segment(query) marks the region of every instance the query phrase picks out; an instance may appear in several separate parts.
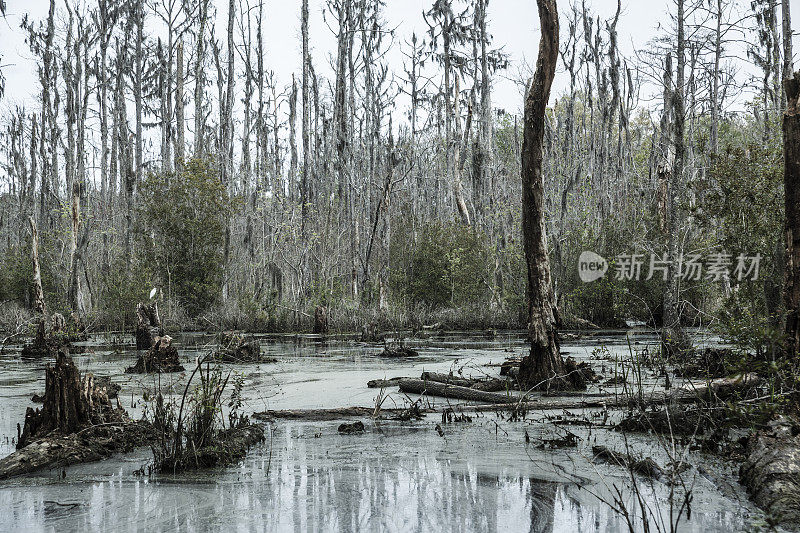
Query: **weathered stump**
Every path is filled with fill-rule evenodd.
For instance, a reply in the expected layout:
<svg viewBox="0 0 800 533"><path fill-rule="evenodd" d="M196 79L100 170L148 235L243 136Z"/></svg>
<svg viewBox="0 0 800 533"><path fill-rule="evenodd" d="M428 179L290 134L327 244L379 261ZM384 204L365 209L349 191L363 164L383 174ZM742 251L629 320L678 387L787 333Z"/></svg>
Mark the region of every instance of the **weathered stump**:
<svg viewBox="0 0 800 533"><path fill-rule="evenodd" d="M55 364L47 367L45 391L42 409L28 408L23 429L17 443L17 451L0 460L0 480L47 467L62 466L99 459L120 451L126 451L151 441L155 437L149 424L131 421L124 409L111 406L105 386L98 386L92 375L88 373L82 380L77 368L71 358L62 351L57 354Z"/></svg>
<svg viewBox="0 0 800 533"><path fill-rule="evenodd" d="M61 313L54 313L48 322L45 316L41 316L37 325L37 330L33 341L29 344L24 345L21 353L25 356L55 356L59 350L68 346L71 340L80 340L86 337L80 331L70 332L67 327L66 321Z"/></svg>
<svg viewBox="0 0 800 533"><path fill-rule="evenodd" d="M328 320L327 307L320 305L315 308L314 317L314 327L313 332L316 334L323 334L323 335L328 333Z"/></svg>
<svg viewBox="0 0 800 533"><path fill-rule="evenodd" d="M136 346L137 350L149 350L155 343L156 338L164 334L156 301L151 304L139 303L136 310L137 318L137 324L135 336L136 338Z"/></svg>
<svg viewBox="0 0 800 533"><path fill-rule="evenodd" d="M180 363L177 348L173 346L171 337L166 335L162 337L156 337L154 345L145 353L139 356L135 365L126 369L126 373L158 373L179 372L185 369Z"/></svg>
<svg viewBox="0 0 800 533"><path fill-rule="evenodd" d="M244 336L233 332L222 332L219 338L220 349L214 352L214 358L219 361L233 363L253 363L262 361L261 355L260 344L254 339L246 340Z"/></svg>

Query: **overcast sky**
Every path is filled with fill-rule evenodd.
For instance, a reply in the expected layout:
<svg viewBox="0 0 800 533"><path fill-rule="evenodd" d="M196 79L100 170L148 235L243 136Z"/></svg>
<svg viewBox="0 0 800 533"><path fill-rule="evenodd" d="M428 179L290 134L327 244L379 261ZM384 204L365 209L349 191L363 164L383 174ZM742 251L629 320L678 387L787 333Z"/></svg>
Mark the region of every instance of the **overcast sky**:
<svg viewBox="0 0 800 533"><path fill-rule="evenodd" d="M0 104L0 113L10 105L25 103L29 106L35 106L35 93L38 89L35 75L36 64L24 41L24 34L19 28L20 19L26 12L34 19L42 19L47 16L48 0L7 0L7 19L0 22L0 52L7 83L5 101ZM523 61L534 64L538 46L539 26L535 0L491 0L488 7L489 31L494 37L494 46L503 48L510 56L511 66L504 76L511 78L516 76ZM279 87L289 86L292 72L300 73L299 22L300 0L265 0L266 66L275 71ZM623 0L623 10L618 26L620 50L624 56L631 57L659 32L659 25L669 24L668 11L672 5L671 0ZM398 28L395 43L386 58L395 73L402 73L400 46L413 32L423 35L426 27L422 17L423 10L429 8L433 0L387 0L385 16L389 26ZM323 0L310 0L310 38L314 64L319 76L330 76L329 59L335 48L335 37L322 19ZM493 81L493 105L513 112L520 111L522 102L518 85L501 75ZM616 5L616 0L587 0L587 5L602 18L612 18ZM227 1L216 0L218 15L217 35L224 35ZM566 87L567 77L559 68L553 91L554 98ZM563 0L559 3L562 16L562 36L567 26L565 17L569 5ZM800 0L791 0L791 7L796 20L800 20ZM154 18L145 27L149 30L158 26ZM749 66L743 64L742 81L746 78ZM742 0L740 10L749 5L749 0ZM795 50L800 50L800 39L795 38Z"/></svg>

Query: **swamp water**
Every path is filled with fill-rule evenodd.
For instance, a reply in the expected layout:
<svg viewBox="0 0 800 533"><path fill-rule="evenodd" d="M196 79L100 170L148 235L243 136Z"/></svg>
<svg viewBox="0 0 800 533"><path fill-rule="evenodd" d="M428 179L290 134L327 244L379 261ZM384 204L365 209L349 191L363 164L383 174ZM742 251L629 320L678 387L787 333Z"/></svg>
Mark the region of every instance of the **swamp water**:
<svg viewBox="0 0 800 533"><path fill-rule="evenodd" d="M266 442L251 449L245 459L230 467L176 475L138 475L133 473L153 460L149 448L98 462L38 473L0 482L0 531L207 531L628 531L625 520L611 508L617 487L637 529L642 529L641 512L625 468L591 461L593 444L652 458L662 467L670 461L669 444L644 434L621 435L604 424L618 415L598 408L528 413L524 421L509 421L504 413L467 413L472 421L443 424L439 413L411 422L362 418L367 430L362 434L342 435L336 430L341 421L267 421ZM346 339L321 340L310 336L259 336L263 355L278 362L225 366L244 377L244 412L358 406L373 407L381 390L366 388L367 380L400 376L418 377L423 370L497 375L499 362L524 352L523 335L500 333L494 339L465 332L408 341L421 352L417 358L385 359L378 356L383 348ZM679 531L741 531L764 523L736 480L736 465L690 450L684 457L693 467L682 475L692 492L691 514L680 519ZM158 388L180 395L190 372L154 376L124 374L124 368L133 364L136 356L130 338L99 337L84 343L86 352L72 356L80 370L109 376L122 387L118 401L137 419ZM43 393L45 361L24 359L14 346L0 357L0 457L12 453L16 435L33 393ZM562 351L580 360L588 360L606 379L656 338L644 332L601 332L587 338L562 342ZM670 530L670 489L666 483L637 478L638 489L648 510L651 531ZM214 339L207 335L174 335L184 366L190 370L196 357L206 354ZM406 406L418 396L401 394L393 387L385 390L384 408ZM569 432L578 437L576 447L539 447L545 439L562 438ZM640 377L646 391L659 387L656 374L644 370ZM587 393L622 391L621 387L595 385ZM586 424L554 425L556 418L583 420ZM448 406L448 400L429 398L424 405ZM672 499L679 507L683 492Z"/></svg>

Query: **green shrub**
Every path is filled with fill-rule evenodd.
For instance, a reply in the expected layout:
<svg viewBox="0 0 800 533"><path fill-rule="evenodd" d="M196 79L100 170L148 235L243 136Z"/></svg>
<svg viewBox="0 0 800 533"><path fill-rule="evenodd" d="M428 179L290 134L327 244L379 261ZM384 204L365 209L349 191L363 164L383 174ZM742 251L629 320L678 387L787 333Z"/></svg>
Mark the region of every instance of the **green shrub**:
<svg viewBox="0 0 800 533"><path fill-rule="evenodd" d="M390 273L390 288L395 296L413 306L423 305L432 309L478 302L488 302L490 297L488 279L490 270L489 253L485 236L474 229L457 224L440 224L436 223L422 227L415 241L410 233L400 234L393 240L390 251L391 263L394 267Z"/></svg>
<svg viewBox="0 0 800 533"><path fill-rule="evenodd" d="M138 231L143 252L143 259L155 275L168 297L175 297L191 316L197 316L219 300L223 277L226 228L233 206L225 188L207 160L191 159L175 171L149 175L140 188L140 208L138 214Z"/></svg>

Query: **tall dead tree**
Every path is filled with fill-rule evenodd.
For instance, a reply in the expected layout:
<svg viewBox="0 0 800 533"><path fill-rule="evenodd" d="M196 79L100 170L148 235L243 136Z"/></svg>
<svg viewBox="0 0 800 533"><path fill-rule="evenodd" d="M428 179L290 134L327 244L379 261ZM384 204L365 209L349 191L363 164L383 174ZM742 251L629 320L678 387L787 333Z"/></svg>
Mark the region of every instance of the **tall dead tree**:
<svg viewBox="0 0 800 533"><path fill-rule="evenodd" d="M309 80L310 60L308 40L308 20L309 16L308 9L308 0L303 0L301 10L302 62L302 132L301 130L303 150L302 173L300 185L301 219L301 227L303 236L307 217L308 189L308 175L310 171L310 150L309 137L310 131Z"/></svg>
<svg viewBox="0 0 800 533"><path fill-rule="evenodd" d="M787 102L787 109L783 117L784 159L785 223L786 264L785 271L785 286L784 297L787 314L785 330L787 356L797 357L800 346L800 111L798 107L800 96L800 72L796 72L793 78L784 80L784 86Z"/></svg>
<svg viewBox="0 0 800 533"><path fill-rule="evenodd" d="M175 157L177 161L184 161L184 149L185 145L184 136L184 72L183 43L179 42L177 46L176 61L177 59L175 104L176 106L176 127L175 150Z"/></svg>
<svg viewBox="0 0 800 533"><path fill-rule="evenodd" d="M560 354L557 335L558 315L553 289L547 251L547 243L544 216L542 160L546 110L558 58L559 23L556 0L537 0L542 35L540 41L535 73L525 99L521 176L522 184L522 232L528 275L528 285L527 289L529 320L528 329L531 351L522 361L519 378L525 388L541 387L548 388L583 387L583 381L578 373L568 373Z"/></svg>
<svg viewBox="0 0 800 533"><path fill-rule="evenodd" d="M684 97L685 79L685 50L686 46L684 0L677 0L677 41L676 45L677 67L675 87L672 93L672 111L674 119L674 161L666 198L667 223L666 228L668 242L667 251L669 262L666 285L664 291L663 314L662 346L667 354L673 355L689 348L689 342L681 327L679 302L680 292L679 235L679 222L676 198L680 197L686 160L685 123L685 101Z"/></svg>
<svg viewBox="0 0 800 533"><path fill-rule="evenodd" d="M209 0L201 0L200 3L198 16L199 26L196 38L195 81L194 98L194 155L197 157L203 154L204 148L203 134L205 126L204 105L203 107L205 81L204 72L204 54L205 28L208 17L208 8Z"/></svg>
<svg viewBox="0 0 800 533"><path fill-rule="evenodd" d="M29 216L28 220L31 231L31 255L33 275L33 308L35 312L41 315L46 315L46 308L42 284L38 250L39 248L37 226L33 217Z"/></svg>

